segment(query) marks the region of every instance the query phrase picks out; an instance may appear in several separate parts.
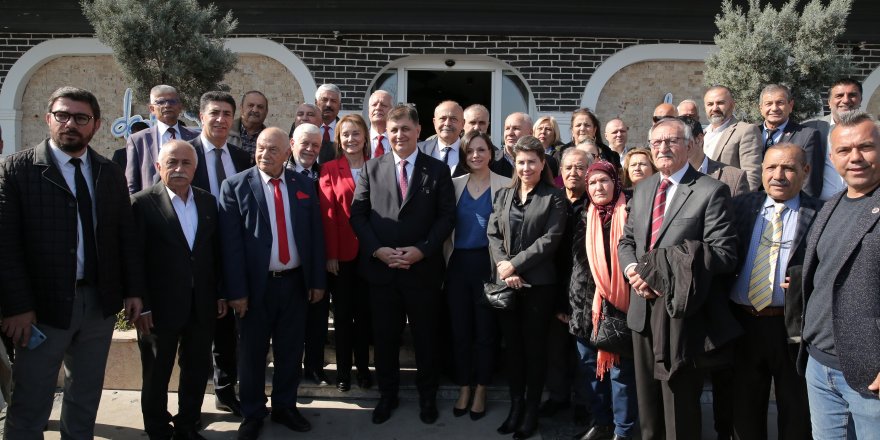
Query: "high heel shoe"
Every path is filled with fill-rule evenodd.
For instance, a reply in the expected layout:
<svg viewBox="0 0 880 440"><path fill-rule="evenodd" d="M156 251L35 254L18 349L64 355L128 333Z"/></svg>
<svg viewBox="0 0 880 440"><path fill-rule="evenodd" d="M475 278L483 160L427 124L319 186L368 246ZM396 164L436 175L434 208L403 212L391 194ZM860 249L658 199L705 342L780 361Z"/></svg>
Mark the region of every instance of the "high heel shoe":
<svg viewBox="0 0 880 440"><path fill-rule="evenodd" d="M470 387L465 386L460 388L460 393L458 401L456 403L463 397L467 394L467 399L466 404L464 408L457 408L454 403L453 408L453 413L454 417L459 417L463 416L468 413L468 407L470 403L471 399L471 391Z"/></svg>
<svg viewBox="0 0 880 440"><path fill-rule="evenodd" d="M533 404L529 403L526 407L522 421L514 433L513 438L519 440L527 439L533 435L537 429L538 425L538 404Z"/></svg>
<svg viewBox="0 0 880 440"><path fill-rule="evenodd" d="M525 408L525 403L522 398L512 398L510 403L511 407L507 418L497 430L498 433L503 434L509 434L515 432L520 425Z"/></svg>
<svg viewBox="0 0 880 440"><path fill-rule="evenodd" d="M485 416L487 407L486 388L484 385L477 385L477 386L471 399L470 406L470 416L471 420L475 421L479 420ZM475 405L478 401L478 398L482 403L483 411L476 411L473 409Z"/></svg>

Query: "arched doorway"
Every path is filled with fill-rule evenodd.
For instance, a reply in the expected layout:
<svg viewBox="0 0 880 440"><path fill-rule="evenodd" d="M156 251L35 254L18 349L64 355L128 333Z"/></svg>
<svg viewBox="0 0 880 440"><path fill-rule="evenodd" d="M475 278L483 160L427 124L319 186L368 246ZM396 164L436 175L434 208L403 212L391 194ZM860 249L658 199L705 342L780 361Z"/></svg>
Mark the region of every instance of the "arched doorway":
<svg viewBox="0 0 880 440"><path fill-rule="evenodd" d="M455 100L465 107L477 103L484 105L490 110L490 133L494 142L500 145L504 116L519 111L532 113L535 107L533 95L522 77L511 67L497 60L487 57L468 57L444 55L432 56L411 56L393 62L377 75L364 100L365 114L369 96L373 91L380 89L390 92L396 102L406 102L415 104L420 116L422 140L434 134L432 119L434 106L445 100Z"/></svg>

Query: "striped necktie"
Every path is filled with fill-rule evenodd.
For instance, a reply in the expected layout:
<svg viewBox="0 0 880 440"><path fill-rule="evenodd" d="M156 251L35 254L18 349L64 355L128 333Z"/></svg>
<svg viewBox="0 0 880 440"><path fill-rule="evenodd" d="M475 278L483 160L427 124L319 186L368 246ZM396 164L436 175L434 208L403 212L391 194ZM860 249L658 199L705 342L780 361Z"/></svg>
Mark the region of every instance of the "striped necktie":
<svg viewBox="0 0 880 440"><path fill-rule="evenodd" d="M783 228L782 215L787 208L784 204L776 204L773 219L766 224L762 233L756 257L751 271L748 298L756 310L760 311L770 305L774 288L778 257L781 243Z"/></svg>
<svg viewBox="0 0 880 440"><path fill-rule="evenodd" d="M656 243L659 237L659 233L665 216L665 207L667 199L667 191L672 182L668 179L661 180L661 182L655 195L652 212L651 235L650 249L654 249Z"/></svg>

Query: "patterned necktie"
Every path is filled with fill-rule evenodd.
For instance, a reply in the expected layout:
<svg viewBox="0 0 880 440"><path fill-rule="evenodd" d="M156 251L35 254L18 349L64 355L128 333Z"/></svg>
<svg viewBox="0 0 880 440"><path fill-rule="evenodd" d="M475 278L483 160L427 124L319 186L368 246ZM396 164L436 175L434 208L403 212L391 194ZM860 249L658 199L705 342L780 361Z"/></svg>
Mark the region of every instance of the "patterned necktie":
<svg viewBox="0 0 880 440"><path fill-rule="evenodd" d="M375 152L373 156L375 158L381 157L384 153L384 147L382 143L383 139L383 135L379 134L381 135L378 135L376 147Z"/></svg>
<svg viewBox="0 0 880 440"><path fill-rule="evenodd" d="M751 271L748 298L755 309L759 311L770 305L775 284L778 257L780 249L783 229L782 216L787 208L784 204L775 204L775 211L772 221L766 224L761 236L756 257Z"/></svg>
<svg viewBox="0 0 880 440"><path fill-rule="evenodd" d="M448 165L449 154L451 150L451 147L446 147L442 149L443 155L443 162Z"/></svg>
<svg viewBox="0 0 880 440"><path fill-rule="evenodd" d="M176 131L174 127L170 127L168 128L168 132L170 135L170 139L176 139Z"/></svg>
<svg viewBox="0 0 880 440"><path fill-rule="evenodd" d="M664 220L666 199L667 199L667 191L672 182L668 179L661 180L661 182L655 195L652 212L651 235L650 249L654 249L656 243L659 237L659 232Z"/></svg>
<svg viewBox="0 0 880 440"><path fill-rule="evenodd" d="M81 158L71 158L68 162L75 166L75 173L74 180L76 188L75 196L77 201L77 205L79 217L81 223L84 248L84 277L90 284L95 285L97 281L97 256L95 232L93 217L92 202L88 186L81 168L82 162Z"/></svg>
<svg viewBox="0 0 880 440"><path fill-rule="evenodd" d="M408 188L408 177L406 168L407 164L408 164L406 160L400 160L400 169L398 181L399 185L400 193L400 200L401 205L406 196Z"/></svg>
<svg viewBox="0 0 880 440"><path fill-rule="evenodd" d="M287 235L285 214L282 193L280 186L281 181L277 177L269 180L274 186L274 206L277 231L278 251L279 261L283 264L287 264L290 260L290 255L288 247L288 240Z"/></svg>
<svg viewBox="0 0 880 440"><path fill-rule="evenodd" d="M769 148L775 144L774 137L776 133L777 133L779 129L771 129L766 131L768 132L767 138L764 145L764 149L765 151Z"/></svg>

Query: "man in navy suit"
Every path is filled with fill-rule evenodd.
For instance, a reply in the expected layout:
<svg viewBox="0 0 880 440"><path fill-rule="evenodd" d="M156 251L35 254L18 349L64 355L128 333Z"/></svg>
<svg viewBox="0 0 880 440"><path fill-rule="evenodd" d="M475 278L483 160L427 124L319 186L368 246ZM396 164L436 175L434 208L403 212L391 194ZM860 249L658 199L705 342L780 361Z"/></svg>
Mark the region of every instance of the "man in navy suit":
<svg viewBox="0 0 880 440"><path fill-rule="evenodd" d="M458 164L461 134L464 120L462 107L456 101L443 101L435 108L433 120L437 137L418 143L419 150L424 153L444 162L450 168L450 173L454 172Z"/></svg>
<svg viewBox="0 0 880 440"><path fill-rule="evenodd" d="M170 140L177 139L188 141L197 137L198 133L190 130L178 123L179 116L183 109L182 103L175 88L167 85L158 85L151 88L149 110L157 118L154 127L133 134L128 138L126 147L127 157L125 173L128 184L129 192L133 194L145 188L149 188L158 181L157 171L155 165L158 159L159 147Z"/></svg>
<svg viewBox="0 0 880 440"><path fill-rule="evenodd" d="M399 344L404 314L408 317L413 335L418 373L416 379L420 399L420 419L429 425L437 420L436 394L438 386L438 311L441 307L441 288L445 267L442 251L443 243L450 235L454 226L456 212L453 186L448 167L442 162L419 151L416 145L420 130L418 113L412 106L398 105L389 113L387 127L393 154L370 160L363 166L352 204L350 222L360 242L359 270L369 284L375 348L375 360L381 397L373 413L372 422L378 424L386 421L398 404L399 376Z"/></svg>
<svg viewBox="0 0 880 440"><path fill-rule="evenodd" d="M257 439L265 417L268 413L264 389L266 360L271 339L273 348L274 365L271 419L295 431L303 432L311 429L311 425L296 409L297 390L300 378L307 303L321 301L326 285L325 258L322 227L317 196L312 181L284 167L289 154L288 136L279 128L271 127L264 130L257 139L255 158L258 165L229 178L222 185L219 217L224 276L230 307L236 312L241 343L239 347L239 376L241 411L244 419L238 430L238 439Z"/></svg>

